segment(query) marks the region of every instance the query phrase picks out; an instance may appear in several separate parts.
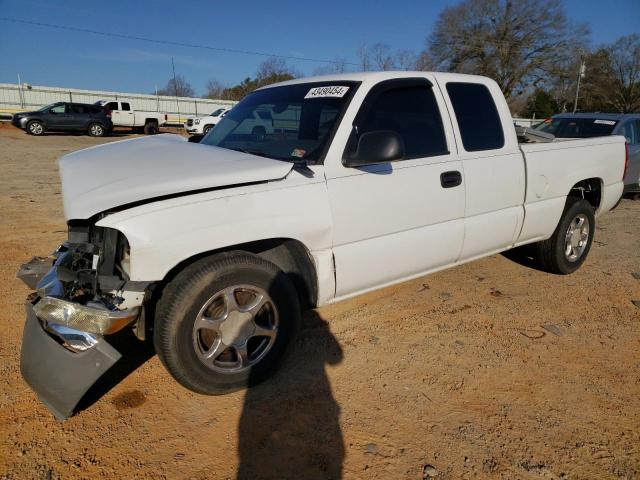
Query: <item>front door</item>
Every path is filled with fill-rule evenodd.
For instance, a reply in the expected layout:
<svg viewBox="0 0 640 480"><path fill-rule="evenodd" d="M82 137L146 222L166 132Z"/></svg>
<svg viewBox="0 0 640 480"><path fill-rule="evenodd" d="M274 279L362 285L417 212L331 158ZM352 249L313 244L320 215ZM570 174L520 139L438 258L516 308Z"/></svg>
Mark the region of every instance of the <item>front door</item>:
<svg viewBox="0 0 640 480"><path fill-rule="evenodd" d="M450 123L443 121L444 102L440 93L426 77L386 80L377 84L369 91L354 121L354 128L345 150L345 156L356 149L360 137L366 132L388 130L396 132L404 142L404 158L390 163L348 169L338 161L327 163L326 175L334 228L333 248L336 272L336 296L341 297L414 276L456 262L463 244L465 195L462 163L457 159Z"/></svg>
<svg viewBox="0 0 640 480"><path fill-rule="evenodd" d="M49 109L46 120L47 124L47 128L51 130L63 130L69 128L70 120L70 113L68 110L68 104L59 104Z"/></svg>

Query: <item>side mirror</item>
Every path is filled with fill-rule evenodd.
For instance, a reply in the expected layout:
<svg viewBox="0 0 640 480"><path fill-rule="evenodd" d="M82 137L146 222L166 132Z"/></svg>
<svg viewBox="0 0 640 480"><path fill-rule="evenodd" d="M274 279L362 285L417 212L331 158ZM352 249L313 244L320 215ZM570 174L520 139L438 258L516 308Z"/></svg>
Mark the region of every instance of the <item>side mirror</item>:
<svg viewBox="0 0 640 480"><path fill-rule="evenodd" d="M343 159L343 164L347 167L353 168L367 165L385 163L391 162L400 159L404 157L404 144L402 139L398 133L390 130L380 130L367 132L361 135L359 139L356 151L351 155Z"/></svg>

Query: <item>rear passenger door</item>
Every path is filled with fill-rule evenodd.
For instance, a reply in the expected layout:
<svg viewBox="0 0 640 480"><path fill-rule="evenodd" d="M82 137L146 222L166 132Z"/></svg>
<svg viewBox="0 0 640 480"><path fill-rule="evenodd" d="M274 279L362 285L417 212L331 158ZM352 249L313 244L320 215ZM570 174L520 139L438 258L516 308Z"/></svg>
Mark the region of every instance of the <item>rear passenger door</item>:
<svg viewBox="0 0 640 480"><path fill-rule="evenodd" d="M518 146L510 112L499 87L493 82L446 81L447 76L443 76L441 87L446 94L458 143L458 149L465 174L465 225L464 244L460 258L460 262L508 248L514 243L519 233L524 218L525 168L523 156ZM494 99L499 99L497 105Z"/></svg>
<svg viewBox="0 0 640 480"><path fill-rule="evenodd" d="M378 82L367 94L353 122L353 128L343 155L348 156L357 146L358 139L365 133L380 130L393 130L403 139L405 158L390 163L348 168L340 160L325 162L328 192L333 221L333 248L336 272L336 296L345 296L414 276L455 262L462 247L464 227L464 179L461 162L457 158L450 124L441 112L446 112L442 96L427 78L406 78Z"/></svg>
<svg viewBox="0 0 640 480"><path fill-rule="evenodd" d="M67 108L68 108L69 112L69 119L68 128L75 130L83 130L87 128L90 118L89 112L84 105L74 104L69 104Z"/></svg>

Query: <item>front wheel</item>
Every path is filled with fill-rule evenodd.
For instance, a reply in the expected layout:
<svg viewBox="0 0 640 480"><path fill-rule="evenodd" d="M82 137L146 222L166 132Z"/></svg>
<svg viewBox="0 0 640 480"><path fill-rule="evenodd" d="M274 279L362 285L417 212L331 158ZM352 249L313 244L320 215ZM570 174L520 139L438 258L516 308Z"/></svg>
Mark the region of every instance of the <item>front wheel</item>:
<svg viewBox="0 0 640 480"><path fill-rule="evenodd" d="M40 136L44 134L45 130L43 123L37 120L32 120L34 121L30 121L27 125L27 129L26 129L29 134L36 136Z"/></svg>
<svg viewBox="0 0 640 480"><path fill-rule="evenodd" d="M182 385L195 392L212 395L223 394L256 384L273 373L280 362L297 330L300 319L300 306L295 288L286 275L273 264L257 256L242 252L229 252L199 260L178 274L165 288L157 305L154 329L154 343L159 357L172 376Z"/></svg>
<svg viewBox="0 0 640 480"><path fill-rule="evenodd" d="M210 131L213 126L211 125L205 125L203 129L203 135L207 135L209 131Z"/></svg>
<svg viewBox="0 0 640 480"><path fill-rule="evenodd" d="M595 220L593 208L586 200L577 198L570 198L558 225L552 236L548 239L537 243L537 255L540 262L547 271L559 274L570 274L579 268L585 260L591 247L595 231Z"/></svg>

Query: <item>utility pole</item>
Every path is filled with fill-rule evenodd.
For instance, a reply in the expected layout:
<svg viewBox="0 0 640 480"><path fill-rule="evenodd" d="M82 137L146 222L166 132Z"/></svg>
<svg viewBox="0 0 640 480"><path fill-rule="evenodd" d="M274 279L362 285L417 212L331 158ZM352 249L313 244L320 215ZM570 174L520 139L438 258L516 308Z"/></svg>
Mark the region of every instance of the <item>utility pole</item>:
<svg viewBox="0 0 640 480"><path fill-rule="evenodd" d="M19 92L20 104L21 108L24 108L25 101L24 98L24 94L23 94L21 78L19 73L19 71L17 75L18 79L18 88Z"/></svg>
<svg viewBox="0 0 640 480"><path fill-rule="evenodd" d="M172 63L172 67L174 82L174 89L176 98L176 102L178 115L178 122L181 123L180 113L180 109L179 105L178 96L177 82L175 70L174 59L172 55L171 59Z"/></svg>
<svg viewBox="0 0 640 480"><path fill-rule="evenodd" d="M586 66L584 60L584 58L582 58L577 81L576 93L574 103L573 113L577 112L577 107L580 87L581 79L584 78L586 70Z"/></svg>

